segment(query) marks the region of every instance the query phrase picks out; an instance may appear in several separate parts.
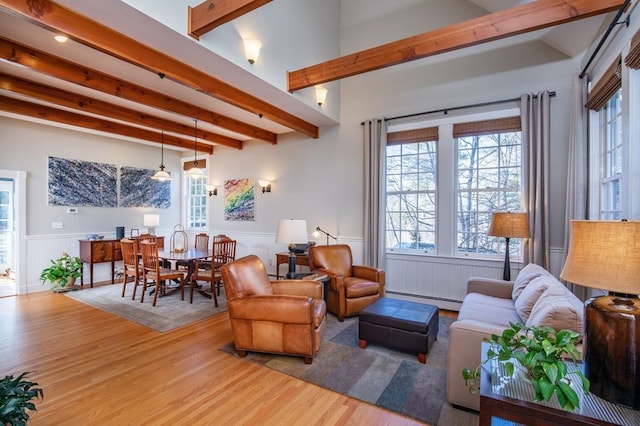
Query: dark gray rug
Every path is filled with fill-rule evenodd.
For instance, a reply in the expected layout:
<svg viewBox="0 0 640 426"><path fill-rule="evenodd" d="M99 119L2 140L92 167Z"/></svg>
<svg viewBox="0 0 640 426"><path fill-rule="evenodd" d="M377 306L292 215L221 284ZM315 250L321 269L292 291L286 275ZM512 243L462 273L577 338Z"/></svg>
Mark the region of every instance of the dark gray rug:
<svg viewBox="0 0 640 426"><path fill-rule="evenodd" d="M342 323L338 322L335 316L327 314L327 326L322 346L311 365L304 364L303 358L257 353L249 353L246 360L284 373L320 386L410 417L429 424L450 424L471 425L477 422L477 415L452 408L446 401L446 358L448 343L448 332L452 319L440 317L440 322L438 339L428 355L426 364L419 363L417 355L400 351L370 343L364 350L358 347L358 317L348 318ZM232 342L219 349L237 356Z"/></svg>
<svg viewBox="0 0 640 426"><path fill-rule="evenodd" d="M146 294L143 303L140 302L140 295L142 287L138 287L135 300L131 299L133 289L132 285L128 284L125 297L121 297L122 291L122 285L118 283L111 285L107 285L64 293L66 296L105 311L122 317L161 332L166 332L192 323L227 310L226 298L223 291L218 298L219 307L215 308L212 300L195 292L193 304L189 304L189 289L185 287L185 301L181 300L179 292L158 298L156 306L152 307L153 295Z"/></svg>

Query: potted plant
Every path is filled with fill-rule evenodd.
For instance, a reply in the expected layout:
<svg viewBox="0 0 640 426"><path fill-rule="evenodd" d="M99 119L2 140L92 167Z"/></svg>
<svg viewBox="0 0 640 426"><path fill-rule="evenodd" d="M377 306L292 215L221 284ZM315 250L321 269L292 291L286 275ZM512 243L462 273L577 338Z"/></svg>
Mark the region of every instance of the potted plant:
<svg viewBox="0 0 640 426"><path fill-rule="evenodd" d="M29 373L25 372L16 377L9 375L5 376L0 382L0 425L25 425L29 419L29 415L26 410L36 411L35 405L31 400L35 398L43 399L43 389L37 388L38 384L24 379Z"/></svg>
<svg viewBox="0 0 640 426"><path fill-rule="evenodd" d="M556 394L558 401L562 408L572 411L579 406L579 399L572 385L576 386L580 384L587 395L590 385L589 381L578 368L569 372L566 359L578 360L581 356L574 344L579 339L579 334L571 330L563 330L557 331L550 327L527 326L520 324L510 323L510 328L504 330L501 335L492 334L486 358L474 371L466 367L462 373L463 378L470 391L475 393L479 392L480 372L481 365L492 360L497 360L504 363L504 371L510 378L517 368L525 372L533 387L536 401L549 400Z"/></svg>
<svg viewBox="0 0 640 426"><path fill-rule="evenodd" d="M51 265L43 269L40 276L40 280L45 284L48 280L52 285L52 289L60 288L61 289L68 289L72 288L75 282L75 279L81 276L83 264L79 257L72 257L66 253L62 253L61 257L51 261Z"/></svg>

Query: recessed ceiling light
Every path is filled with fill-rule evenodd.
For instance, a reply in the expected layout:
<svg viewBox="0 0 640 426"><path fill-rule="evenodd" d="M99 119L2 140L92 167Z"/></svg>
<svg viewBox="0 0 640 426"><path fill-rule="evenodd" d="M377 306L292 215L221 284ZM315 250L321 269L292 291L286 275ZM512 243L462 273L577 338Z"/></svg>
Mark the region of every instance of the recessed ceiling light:
<svg viewBox="0 0 640 426"><path fill-rule="evenodd" d="M66 42L68 39L68 37L64 35L55 35L54 38L57 42L62 43Z"/></svg>

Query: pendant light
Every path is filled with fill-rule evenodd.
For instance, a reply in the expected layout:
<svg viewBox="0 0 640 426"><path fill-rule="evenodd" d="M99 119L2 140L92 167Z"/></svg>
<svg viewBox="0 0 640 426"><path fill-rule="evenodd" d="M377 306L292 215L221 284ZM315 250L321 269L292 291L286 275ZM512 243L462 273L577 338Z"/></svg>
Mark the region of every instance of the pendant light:
<svg viewBox="0 0 640 426"><path fill-rule="evenodd" d="M190 177L198 179L204 177L204 172L198 167L197 154L197 120L194 119L194 158L193 167L187 172Z"/></svg>
<svg viewBox="0 0 640 426"><path fill-rule="evenodd" d="M171 179L171 175L163 169L165 169L165 167L163 161L163 130L161 133L161 162L159 168L159 169L151 178L155 180L157 180L161 182L170 181Z"/></svg>

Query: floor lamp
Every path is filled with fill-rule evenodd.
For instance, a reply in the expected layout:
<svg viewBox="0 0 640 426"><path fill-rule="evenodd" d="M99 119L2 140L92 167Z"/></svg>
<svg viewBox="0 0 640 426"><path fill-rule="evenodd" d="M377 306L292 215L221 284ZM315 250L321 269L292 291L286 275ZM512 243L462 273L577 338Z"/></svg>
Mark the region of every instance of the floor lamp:
<svg viewBox="0 0 640 426"><path fill-rule="evenodd" d="M281 243L288 244L289 252L287 279L294 279L296 274L295 268L296 258L294 251L297 243L308 243L307 225L305 220L284 219L279 221L276 234L276 242Z"/></svg>
<svg viewBox="0 0 640 426"><path fill-rule="evenodd" d="M510 255L509 244L510 238L529 238L529 229L527 213L497 212L492 212L492 219L488 236L505 237L505 255L503 275L503 280L510 281L510 263L509 259Z"/></svg>
<svg viewBox="0 0 640 426"><path fill-rule="evenodd" d="M640 292L640 221L599 221L573 220L571 224L571 237L566 260L560 278L574 284L608 291L609 295L590 298L585 304L585 346L584 355L585 375L590 381L590 391L603 399L635 409L640 409L640 300L637 296Z"/></svg>

